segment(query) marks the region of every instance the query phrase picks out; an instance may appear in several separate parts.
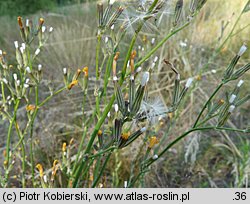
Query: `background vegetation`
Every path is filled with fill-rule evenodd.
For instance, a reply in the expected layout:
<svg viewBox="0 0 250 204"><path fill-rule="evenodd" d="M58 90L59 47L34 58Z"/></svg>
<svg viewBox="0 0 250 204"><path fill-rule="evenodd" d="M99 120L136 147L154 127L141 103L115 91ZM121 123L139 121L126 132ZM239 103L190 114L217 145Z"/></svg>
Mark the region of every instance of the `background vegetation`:
<svg viewBox="0 0 250 204"><path fill-rule="evenodd" d="M182 105L182 110L173 115L168 115L163 122L164 127L159 134L166 137L167 142L185 130L193 123L195 116L200 108L203 101L208 98L212 88L219 82L219 77L225 69L231 59L243 43L250 45L249 41L250 31L249 13L243 16L238 23L227 41L223 44L227 38L236 22L241 11L247 0L209 0L200 15L190 26L174 37L172 41L161 48L157 54L161 63L166 58L170 61L175 63L181 73L182 78L194 77L198 85L194 87L193 91ZM94 50L96 39L96 9L96 3L91 1L87 2L63 0L0 0L0 48L6 48L6 53L13 52L13 41L19 39L19 33L12 31L17 29L15 16L24 15L30 18L38 19L42 15L46 20L46 24L54 26L55 32L45 46L43 51L39 57L39 62L43 64L47 77L58 82L54 86L60 85L61 79L62 67L68 67L75 71L78 67L94 65L95 55ZM151 171L147 174L145 186L150 187L241 187L250 186L248 178L250 174L250 141L249 134L237 134L207 132L205 133L195 133L182 143L174 147L167 153L166 157L155 164ZM83 130L80 121L82 94L80 90L74 89L71 93L67 92L57 97L46 106L38 115L39 122L35 127L34 136L36 140L34 151L36 160L48 167L52 166L54 158L61 154L61 147L63 142L69 142L73 137L76 141L73 150L77 148L79 139ZM113 155L105 174L107 178L101 182L106 186L121 187L130 172L130 166L137 151L136 144L130 150ZM158 95L165 104L169 104L174 82L174 77L168 68L159 63L154 78L149 93L153 97ZM243 127L250 126L250 103L246 103L238 112L233 115L228 124L233 127ZM168 31L163 28L170 22L166 21L156 37L160 39ZM93 108L94 96L90 94L87 101L90 113ZM239 62L243 65L250 60L249 50ZM151 39L150 30L145 29L140 37L142 46L144 35ZM5 123L0 121L0 137L5 139L4 127ZM245 88L250 86L250 77L249 72L245 77ZM170 129L170 124L177 125L166 134L166 129ZM94 82L90 81L90 90L94 91ZM170 10L168 15L172 15L173 7L170 3ZM222 44L222 48L217 54L216 51ZM45 81L46 86L50 86L50 81Z"/></svg>

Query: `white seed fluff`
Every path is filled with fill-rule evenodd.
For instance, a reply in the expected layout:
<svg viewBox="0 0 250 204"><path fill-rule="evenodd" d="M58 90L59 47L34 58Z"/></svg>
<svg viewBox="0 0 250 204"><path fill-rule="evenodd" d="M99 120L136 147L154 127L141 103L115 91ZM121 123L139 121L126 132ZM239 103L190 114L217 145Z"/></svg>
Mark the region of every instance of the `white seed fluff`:
<svg viewBox="0 0 250 204"><path fill-rule="evenodd" d="M67 73L67 68L63 68L63 74L66 75Z"/></svg>
<svg viewBox="0 0 250 204"><path fill-rule="evenodd" d="M42 65L40 63L38 66L38 71L41 71L42 69Z"/></svg>
<svg viewBox="0 0 250 204"><path fill-rule="evenodd" d="M115 112L118 112L119 108L118 109L118 104L115 104L114 106Z"/></svg>
<svg viewBox="0 0 250 204"><path fill-rule="evenodd" d="M154 160L158 159L158 155L156 153L153 157L153 161Z"/></svg>
<svg viewBox="0 0 250 204"><path fill-rule="evenodd" d="M124 181L124 188L127 188L128 184L128 182L126 181Z"/></svg>
<svg viewBox="0 0 250 204"><path fill-rule="evenodd" d="M26 70L30 75L31 71L30 67L26 67Z"/></svg>
<svg viewBox="0 0 250 204"><path fill-rule="evenodd" d="M236 98L236 95L234 94L232 94L229 100L229 103L233 103Z"/></svg>
<svg viewBox="0 0 250 204"><path fill-rule="evenodd" d="M52 27L50 27L49 30L50 34L52 32L54 28Z"/></svg>
<svg viewBox="0 0 250 204"><path fill-rule="evenodd" d="M14 45L17 50L18 48L18 41L14 41Z"/></svg>
<svg viewBox="0 0 250 204"><path fill-rule="evenodd" d="M241 87L244 82L244 80L240 80L237 85L237 87Z"/></svg>
<svg viewBox="0 0 250 204"><path fill-rule="evenodd" d="M242 56L245 52L247 50L247 46L244 44L243 44L240 49L238 53L238 56Z"/></svg>
<svg viewBox="0 0 250 204"><path fill-rule="evenodd" d="M185 87L188 88L190 87L193 81L193 78L189 78L186 83Z"/></svg>
<svg viewBox="0 0 250 204"><path fill-rule="evenodd" d="M39 48L35 51L35 55L38 55L40 53L40 49Z"/></svg>
<svg viewBox="0 0 250 204"><path fill-rule="evenodd" d="M14 80L17 81L17 74L15 72L13 75Z"/></svg>
<svg viewBox="0 0 250 204"><path fill-rule="evenodd" d="M42 26L42 32L43 34L46 30L46 26Z"/></svg>
<svg viewBox="0 0 250 204"><path fill-rule="evenodd" d="M150 75L149 72L144 72L142 76L141 82L141 86L144 86L148 83Z"/></svg>
<svg viewBox="0 0 250 204"><path fill-rule="evenodd" d="M231 113L234 111L235 107L234 105L231 105L229 108L228 112Z"/></svg>

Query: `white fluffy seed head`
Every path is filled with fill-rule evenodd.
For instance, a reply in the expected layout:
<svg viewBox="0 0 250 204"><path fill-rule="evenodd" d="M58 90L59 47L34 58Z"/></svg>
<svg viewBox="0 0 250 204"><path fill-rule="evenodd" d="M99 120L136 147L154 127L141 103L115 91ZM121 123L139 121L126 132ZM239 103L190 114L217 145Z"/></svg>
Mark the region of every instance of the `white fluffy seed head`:
<svg viewBox="0 0 250 204"><path fill-rule="evenodd" d="M118 81L118 80L117 76L114 76L113 79L113 81Z"/></svg>
<svg viewBox="0 0 250 204"><path fill-rule="evenodd" d="M110 117L111 115L109 111L107 115L110 119Z"/></svg>
<svg viewBox="0 0 250 204"><path fill-rule="evenodd" d="M245 52L247 50L247 46L244 44L243 44L240 49L238 53L238 56L242 56Z"/></svg>
<svg viewBox="0 0 250 204"><path fill-rule="evenodd" d="M139 50L141 50L141 46L139 44L138 49Z"/></svg>
<svg viewBox="0 0 250 204"><path fill-rule="evenodd" d="M52 32L54 28L52 27L50 27L49 30L50 34Z"/></svg>
<svg viewBox="0 0 250 204"><path fill-rule="evenodd" d="M244 82L243 80L240 80L237 85L237 87L241 87Z"/></svg>
<svg viewBox="0 0 250 204"><path fill-rule="evenodd" d="M66 75L67 73L67 68L63 68L63 74Z"/></svg>
<svg viewBox="0 0 250 204"><path fill-rule="evenodd" d="M17 74L15 72L13 75L14 80L17 81Z"/></svg>
<svg viewBox="0 0 250 204"><path fill-rule="evenodd" d="M214 75L217 71L214 69L210 71L213 73Z"/></svg>
<svg viewBox="0 0 250 204"><path fill-rule="evenodd" d="M158 159L158 155L156 154L152 157L154 161L155 160Z"/></svg>
<svg viewBox="0 0 250 204"><path fill-rule="evenodd" d="M231 105L229 108L228 112L231 113L234 111L235 107L234 105Z"/></svg>
<svg viewBox="0 0 250 204"><path fill-rule="evenodd" d="M158 56L155 56L154 60L155 64L158 60Z"/></svg>
<svg viewBox="0 0 250 204"><path fill-rule="evenodd" d="M111 30L114 30L114 23L111 27Z"/></svg>
<svg viewBox="0 0 250 204"><path fill-rule="evenodd" d="M116 0L110 0L109 3L111 5L113 5L115 1Z"/></svg>
<svg viewBox="0 0 250 204"><path fill-rule="evenodd" d="M141 82L141 86L144 86L148 83L150 75L149 72L144 72L142 76Z"/></svg>
<svg viewBox="0 0 250 204"><path fill-rule="evenodd" d="M30 80L28 77L25 81L25 83L27 83L28 84Z"/></svg>
<svg viewBox="0 0 250 204"><path fill-rule="evenodd" d="M236 95L234 94L232 94L229 100L229 103L233 103L236 98Z"/></svg>
<svg viewBox="0 0 250 204"><path fill-rule="evenodd" d="M17 80L16 82L17 86L20 86L20 80Z"/></svg>
<svg viewBox="0 0 250 204"><path fill-rule="evenodd" d="M115 104L114 106L115 112L118 112L119 108L118 109L118 104Z"/></svg>
<svg viewBox="0 0 250 204"><path fill-rule="evenodd" d="M17 50L18 48L18 41L14 41L14 45Z"/></svg>
<svg viewBox="0 0 250 204"><path fill-rule="evenodd" d="M134 81L134 75L131 75L130 80L133 81Z"/></svg>
<svg viewBox="0 0 250 204"><path fill-rule="evenodd" d="M0 55L4 54L3 53L1 49L0 51Z"/></svg>
<svg viewBox="0 0 250 204"><path fill-rule="evenodd" d="M22 47L20 47L20 50L23 55L24 52L24 48Z"/></svg>
<svg viewBox="0 0 250 204"><path fill-rule="evenodd" d="M108 39L109 41L108 37L105 37L105 43L108 43Z"/></svg>
<svg viewBox="0 0 250 204"><path fill-rule="evenodd" d="M26 27L29 27L29 19L26 19Z"/></svg>
<svg viewBox="0 0 250 204"><path fill-rule="evenodd" d="M47 176L45 174L43 177L44 182L47 183L48 181Z"/></svg>
<svg viewBox="0 0 250 204"><path fill-rule="evenodd" d="M46 30L46 26L42 26L42 32L43 34Z"/></svg>
<svg viewBox="0 0 250 204"><path fill-rule="evenodd" d="M146 49L143 47L140 49L143 51Z"/></svg>
<svg viewBox="0 0 250 204"><path fill-rule="evenodd" d="M142 133L146 131L146 127L141 128L140 130Z"/></svg>
<svg viewBox="0 0 250 204"><path fill-rule="evenodd" d="M127 188L128 184L128 182L126 181L124 181L124 188Z"/></svg>
<svg viewBox="0 0 250 204"><path fill-rule="evenodd" d="M188 88L190 87L193 81L193 78L189 78L186 83L185 87Z"/></svg>
<svg viewBox="0 0 250 204"><path fill-rule="evenodd" d="M24 86L24 88L28 88L29 86L30 85L25 83Z"/></svg>
<svg viewBox="0 0 250 204"><path fill-rule="evenodd" d="M155 38L152 38L151 43L152 44L156 43L155 42Z"/></svg>
<svg viewBox="0 0 250 204"><path fill-rule="evenodd" d="M22 42L21 47L23 47L24 50L26 47L26 45L27 44L23 43Z"/></svg>
<svg viewBox="0 0 250 204"><path fill-rule="evenodd" d="M38 55L40 53L40 49L39 48L35 51L35 55Z"/></svg>
<svg viewBox="0 0 250 204"><path fill-rule="evenodd" d="M154 61L152 64L152 68L153 68L157 65L156 64Z"/></svg>
<svg viewBox="0 0 250 204"><path fill-rule="evenodd" d="M42 69L42 65L40 63L38 66L38 71L41 71Z"/></svg>
<svg viewBox="0 0 250 204"><path fill-rule="evenodd" d="M142 67L138 67L136 70L137 74L138 73L142 70Z"/></svg>
<svg viewBox="0 0 250 204"><path fill-rule="evenodd" d="M26 70L30 75L31 71L30 67L26 67Z"/></svg>
<svg viewBox="0 0 250 204"><path fill-rule="evenodd" d="M6 84L8 84L8 80L5 78L3 78L2 81Z"/></svg>

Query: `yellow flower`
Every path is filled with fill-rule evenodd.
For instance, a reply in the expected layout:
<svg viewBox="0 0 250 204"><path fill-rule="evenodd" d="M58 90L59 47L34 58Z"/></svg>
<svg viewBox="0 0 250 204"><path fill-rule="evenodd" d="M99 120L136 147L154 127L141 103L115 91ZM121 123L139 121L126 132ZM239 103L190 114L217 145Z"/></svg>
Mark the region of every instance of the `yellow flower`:
<svg viewBox="0 0 250 204"><path fill-rule="evenodd" d="M36 167L38 169L40 177L42 178L43 176L43 168L41 164L37 164Z"/></svg>
<svg viewBox="0 0 250 204"><path fill-rule="evenodd" d="M57 163L58 164L59 163L58 160L54 160L52 170L52 176L55 176L58 169Z"/></svg>
<svg viewBox="0 0 250 204"><path fill-rule="evenodd" d="M36 109L36 106L34 105L30 105L32 104L26 106L26 111L32 111Z"/></svg>
<svg viewBox="0 0 250 204"><path fill-rule="evenodd" d="M42 26L44 22L44 20L45 19L41 18L39 20L39 25Z"/></svg>
<svg viewBox="0 0 250 204"><path fill-rule="evenodd" d="M131 133L129 132L125 133L122 133L121 137L123 138L121 139L128 140L129 136L130 138Z"/></svg>
<svg viewBox="0 0 250 204"><path fill-rule="evenodd" d="M153 148L155 145L159 143L159 138L158 140L156 136L153 136L149 138L149 148Z"/></svg>
<svg viewBox="0 0 250 204"><path fill-rule="evenodd" d="M102 130L98 130L98 131L97 135L100 136L102 135Z"/></svg>
<svg viewBox="0 0 250 204"><path fill-rule="evenodd" d="M74 86L77 84L78 84L78 80L74 80L69 84L68 88L69 90Z"/></svg>
<svg viewBox="0 0 250 204"><path fill-rule="evenodd" d="M82 70L82 71L87 78L88 75L88 67L84 67Z"/></svg>
<svg viewBox="0 0 250 204"><path fill-rule="evenodd" d="M66 152L66 149L67 145L65 141L62 146L62 151L65 152Z"/></svg>

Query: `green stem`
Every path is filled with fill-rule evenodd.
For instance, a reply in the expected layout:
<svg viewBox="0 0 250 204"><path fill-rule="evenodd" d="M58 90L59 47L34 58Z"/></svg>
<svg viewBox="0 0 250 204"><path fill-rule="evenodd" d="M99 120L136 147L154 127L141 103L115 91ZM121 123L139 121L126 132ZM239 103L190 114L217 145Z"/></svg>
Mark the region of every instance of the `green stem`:
<svg viewBox="0 0 250 204"><path fill-rule="evenodd" d="M12 129L13 123L15 122L16 118L17 111L20 103L20 100L18 99L17 98L16 103L14 109L13 117L12 118L9 125L7 136L6 151L6 160L5 160L7 164L7 169L5 175L5 180L8 181L9 171L8 173L9 169L8 171L10 156L10 144Z"/></svg>
<svg viewBox="0 0 250 204"><path fill-rule="evenodd" d="M213 93L204 105L197 118L193 126L194 129L197 125L199 121L199 120L201 117L206 108L209 103L217 93L222 87L225 83L226 82L221 82L217 87Z"/></svg>
<svg viewBox="0 0 250 204"><path fill-rule="evenodd" d="M55 92L51 95L49 96L37 106L40 108L41 107L47 102L54 96L60 93L66 89L68 88L66 87L64 87L60 89Z"/></svg>
<svg viewBox="0 0 250 204"><path fill-rule="evenodd" d="M112 153L109 153L105 160L104 164L103 164L98 176L97 176L92 185L92 188L96 187L97 184L103 173L104 169L105 169L108 162L110 158Z"/></svg>
<svg viewBox="0 0 250 204"><path fill-rule="evenodd" d="M191 133L197 131L202 131L213 130L224 131L224 130L228 131L237 132L246 133L246 131L241 129L237 129L231 128L223 127L207 126L209 127L205 127L193 128L184 133L175 139L165 147L166 148L162 150L160 154L159 154L157 159L149 159L147 163L145 164L145 168L148 167L158 160L160 158L171 148L181 140ZM133 187L137 180L143 175L144 171L141 171L136 177L133 182L129 185L129 187Z"/></svg>

